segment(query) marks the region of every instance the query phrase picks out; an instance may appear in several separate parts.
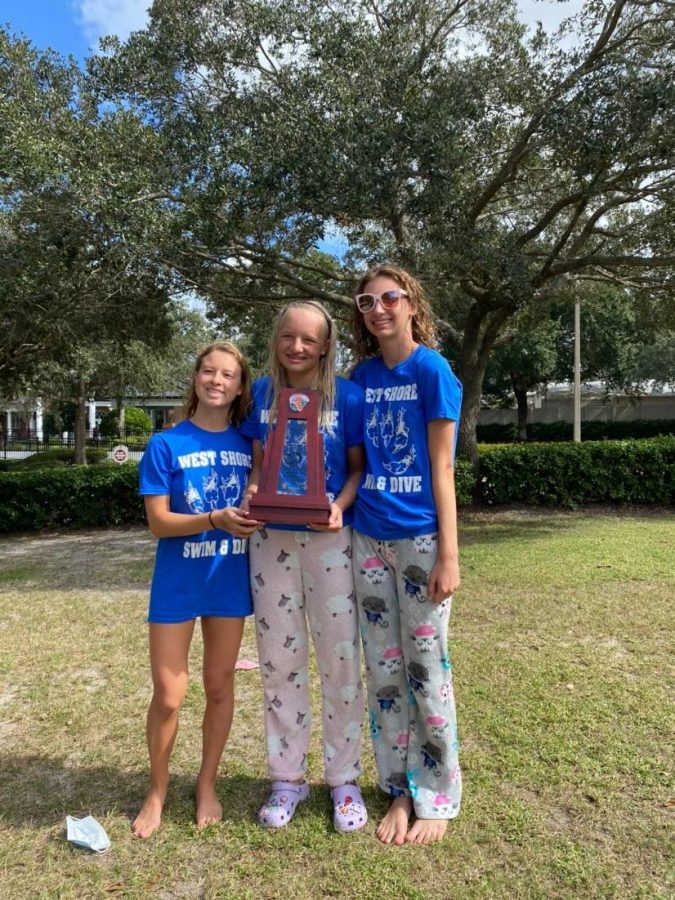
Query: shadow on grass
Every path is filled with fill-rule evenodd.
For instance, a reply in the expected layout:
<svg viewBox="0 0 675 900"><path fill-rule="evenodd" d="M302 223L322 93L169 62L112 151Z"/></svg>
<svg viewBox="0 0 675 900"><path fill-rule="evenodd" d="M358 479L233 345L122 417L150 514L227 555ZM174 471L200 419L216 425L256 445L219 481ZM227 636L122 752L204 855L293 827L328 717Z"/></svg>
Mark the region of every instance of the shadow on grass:
<svg viewBox="0 0 675 900"><path fill-rule="evenodd" d="M148 787L148 772L126 771L110 766L77 766L63 759L41 756L0 755L0 821L6 825L39 827L52 825L69 814L77 817L91 815L100 820L109 815L122 815L132 821L137 814ZM223 807L225 820L233 823L254 822L269 789L269 779L237 774L232 776L220 775L216 788ZM193 822L195 776L172 775L163 817L163 822L183 825ZM333 815L329 787L324 784L312 784L309 800L303 805L304 814L326 816L328 823ZM378 820L385 813L391 799L376 786L362 786L362 793L372 820Z"/></svg>
<svg viewBox="0 0 675 900"><path fill-rule="evenodd" d="M553 507L519 505L476 508L460 510L459 527L460 544L496 544L508 541L524 541L558 534L564 529L579 529L580 523L591 524L599 518L605 517L614 520L622 518L652 520L661 517L672 521L673 511L670 507L596 504L579 507L572 510Z"/></svg>
<svg viewBox="0 0 675 900"><path fill-rule="evenodd" d="M534 510L530 509L521 509L472 511L463 515L459 522L459 530L460 544L488 544L537 539L559 533L563 529L578 527L578 517L570 513L565 514L558 510Z"/></svg>
<svg viewBox="0 0 675 900"><path fill-rule="evenodd" d="M153 568L155 541L145 528L128 528L54 532L0 536L0 591L11 591L101 589L108 591L119 590L148 590Z"/></svg>
<svg viewBox="0 0 675 900"><path fill-rule="evenodd" d="M0 755L0 820L5 824L19 826L37 826L51 825L67 814L78 816L92 815L100 819L108 815L123 815L132 820L137 814L148 787L148 772L126 771L110 766L79 766L58 758L39 756ZM267 791L267 779L238 775L232 776L220 775L217 788L228 821L254 820ZM195 776L172 775L163 817L164 821L180 824L193 821Z"/></svg>

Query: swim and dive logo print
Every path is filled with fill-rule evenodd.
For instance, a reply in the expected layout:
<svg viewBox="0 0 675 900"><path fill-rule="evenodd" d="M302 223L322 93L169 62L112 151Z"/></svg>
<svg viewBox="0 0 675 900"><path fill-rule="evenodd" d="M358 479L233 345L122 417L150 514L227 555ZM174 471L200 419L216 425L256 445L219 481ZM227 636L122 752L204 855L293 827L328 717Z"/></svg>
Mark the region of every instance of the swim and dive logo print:
<svg viewBox="0 0 675 900"><path fill-rule="evenodd" d="M414 444L410 444L410 430L406 424L405 411L401 407L395 415L390 403L385 413L374 406L366 424L366 435L375 448L381 448L386 452L388 459L382 461L383 467L393 475L399 476L404 474L414 462L417 454Z"/></svg>
<svg viewBox="0 0 675 900"><path fill-rule="evenodd" d="M202 478L202 494L189 480L184 496L187 504L191 511L196 514L216 510L222 506L231 507L236 505L241 495L241 479L237 472L231 471L227 479L218 477L217 469L211 469L209 475Z"/></svg>

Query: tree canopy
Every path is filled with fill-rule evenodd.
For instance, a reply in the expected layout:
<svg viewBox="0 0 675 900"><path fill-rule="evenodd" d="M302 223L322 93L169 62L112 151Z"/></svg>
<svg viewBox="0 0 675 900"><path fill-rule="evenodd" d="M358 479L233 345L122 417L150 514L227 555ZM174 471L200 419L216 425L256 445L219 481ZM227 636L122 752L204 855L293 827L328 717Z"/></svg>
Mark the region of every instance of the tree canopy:
<svg viewBox="0 0 675 900"><path fill-rule="evenodd" d="M413 269L425 283L444 327L445 349L455 360L465 388L462 434L464 450L471 450L482 380L490 352L514 315L571 279L596 280L653 291L672 287L674 95L673 17L670 3L592 0L551 39L540 30L528 37L511 0L407 0L204 2L200 0L156 0L147 30L134 34L125 45L108 42L109 55L92 61L91 71L106 87L108 99L129 105L143 121L151 119L182 181L148 185L147 202L173 203L181 236L172 249L173 266L223 309L300 296L319 296L341 310L357 272L372 261L393 260ZM348 251L331 266L306 259L317 243L338 235Z"/></svg>
<svg viewBox="0 0 675 900"><path fill-rule="evenodd" d="M388 260L412 268L426 286L443 327L443 349L453 360L465 390L460 440L463 451L473 456L481 386L493 346L513 335L523 312L536 309L574 280L623 286L655 303L672 293L675 76L672 3L647 0L591 0L553 36L526 31L511 0L154 0L148 26L123 43L109 38L102 54L88 60L87 87L95 129L116 127L115 143L100 202L120 234L133 234L132 245L172 278L206 298L214 312L246 326L267 320L269 307L292 298L312 296L325 300L345 321L354 280L367 264ZM331 242L347 248L331 254Z"/></svg>

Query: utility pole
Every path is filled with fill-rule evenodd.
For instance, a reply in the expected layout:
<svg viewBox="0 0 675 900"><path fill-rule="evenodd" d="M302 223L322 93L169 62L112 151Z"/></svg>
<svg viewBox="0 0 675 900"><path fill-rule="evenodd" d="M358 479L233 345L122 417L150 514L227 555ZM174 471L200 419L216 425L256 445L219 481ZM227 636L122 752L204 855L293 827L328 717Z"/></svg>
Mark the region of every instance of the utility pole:
<svg viewBox="0 0 675 900"><path fill-rule="evenodd" d="M581 341L580 330L580 301L577 293L575 296L574 325L575 338L574 339L574 417L573 438L574 442L581 442L581 378L580 374L581 368L581 354L580 345Z"/></svg>

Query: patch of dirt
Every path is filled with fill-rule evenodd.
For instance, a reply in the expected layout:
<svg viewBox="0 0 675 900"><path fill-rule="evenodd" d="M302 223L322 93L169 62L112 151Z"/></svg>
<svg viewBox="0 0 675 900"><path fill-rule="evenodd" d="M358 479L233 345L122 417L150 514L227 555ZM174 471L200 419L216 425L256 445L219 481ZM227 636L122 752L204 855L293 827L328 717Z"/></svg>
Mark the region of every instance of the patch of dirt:
<svg viewBox="0 0 675 900"><path fill-rule="evenodd" d="M61 677L71 682L83 682L85 691L89 693L94 693L104 688L108 683L108 679L104 672L99 669L93 668L76 670L65 674Z"/></svg>
<svg viewBox="0 0 675 900"><path fill-rule="evenodd" d="M18 692L17 687L11 687L3 693L0 693L0 707L8 704L14 701Z"/></svg>
<svg viewBox="0 0 675 900"><path fill-rule="evenodd" d="M17 723L10 720L0 720L0 746L7 744L13 743L13 735L17 728Z"/></svg>
<svg viewBox="0 0 675 900"><path fill-rule="evenodd" d="M34 570L21 584L20 590L34 589L39 587L60 588L90 588L104 585L109 588L130 588L147 589L152 570L154 556L155 540L145 528L137 527L74 532L54 532L33 535L7 536L0 537L0 572L16 568L17 561L34 563Z"/></svg>
<svg viewBox="0 0 675 900"><path fill-rule="evenodd" d="M547 824L552 831L560 832L569 830L573 824L573 820L570 814L562 808L555 808L549 811Z"/></svg>

